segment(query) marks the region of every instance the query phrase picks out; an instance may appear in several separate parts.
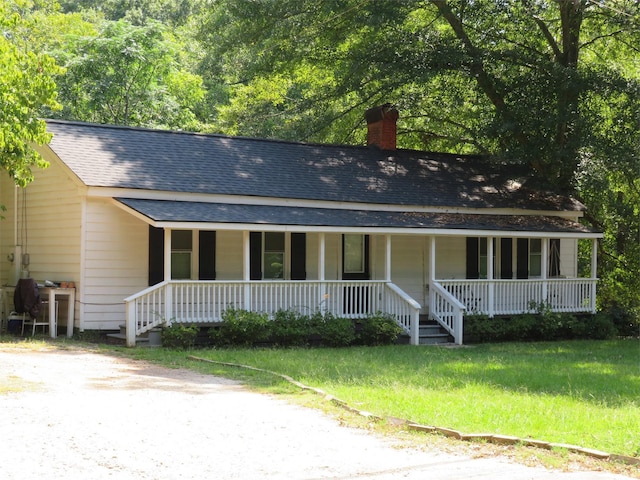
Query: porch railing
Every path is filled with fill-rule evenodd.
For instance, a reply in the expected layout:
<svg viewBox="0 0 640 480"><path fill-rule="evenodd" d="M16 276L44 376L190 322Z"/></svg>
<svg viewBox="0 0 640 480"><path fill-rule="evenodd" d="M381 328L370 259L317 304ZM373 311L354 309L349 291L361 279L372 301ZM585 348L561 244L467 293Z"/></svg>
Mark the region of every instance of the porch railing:
<svg viewBox="0 0 640 480"><path fill-rule="evenodd" d="M534 311L535 305L543 304L549 306L554 312L576 313L581 312L595 312L595 287L598 279L579 278L573 279L555 278L551 279L502 280L437 280L439 284L464 305L468 313L485 314L491 316L520 314Z"/></svg>
<svg viewBox="0 0 640 480"><path fill-rule="evenodd" d="M463 342L463 316L466 309L464 304L459 301L452 293L436 282L430 283L430 296L429 294L430 304L429 312L430 318L435 320L446 330L452 335L456 344L461 345Z"/></svg>
<svg viewBox="0 0 640 480"><path fill-rule="evenodd" d="M391 314L411 338L412 343L418 344L419 313L421 306L395 285L384 281L359 281L355 282L335 281L228 281L176 281L160 283L126 299L127 346L135 346L135 337L159 325L168 325L174 322L196 324L221 322L223 311L229 308L238 308L271 314L280 309L294 310L302 313L327 312L352 319L361 318L378 311Z"/></svg>

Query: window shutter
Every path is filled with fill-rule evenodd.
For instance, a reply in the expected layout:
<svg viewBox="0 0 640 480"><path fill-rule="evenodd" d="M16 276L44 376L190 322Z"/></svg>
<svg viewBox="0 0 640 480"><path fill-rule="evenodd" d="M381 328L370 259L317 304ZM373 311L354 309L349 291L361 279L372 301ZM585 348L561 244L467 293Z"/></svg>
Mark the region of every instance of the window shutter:
<svg viewBox="0 0 640 480"><path fill-rule="evenodd" d="M290 276L291 280L306 280L306 233L291 233L291 271Z"/></svg>
<svg viewBox="0 0 640 480"><path fill-rule="evenodd" d="M199 280L215 280L216 276L216 231L200 231L199 234Z"/></svg>
<svg viewBox="0 0 640 480"><path fill-rule="evenodd" d="M250 280L262 280L262 232L250 232Z"/></svg>
<svg viewBox="0 0 640 480"><path fill-rule="evenodd" d="M466 279L478 279L480 275L479 272L479 238L475 237L466 237Z"/></svg>
<svg viewBox="0 0 640 480"><path fill-rule="evenodd" d="M148 283L150 287L164 281L164 229L151 226L149 226L149 241L148 276Z"/></svg>
<svg viewBox="0 0 640 480"><path fill-rule="evenodd" d="M512 255L513 243L511 238L501 238L501 253L500 251L501 267L500 269L501 273L500 278L505 279L513 279L513 260Z"/></svg>
<svg viewBox="0 0 640 480"><path fill-rule="evenodd" d="M517 263L516 270L518 279L527 279L529 276L529 240L525 238L518 238L517 241Z"/></svg>

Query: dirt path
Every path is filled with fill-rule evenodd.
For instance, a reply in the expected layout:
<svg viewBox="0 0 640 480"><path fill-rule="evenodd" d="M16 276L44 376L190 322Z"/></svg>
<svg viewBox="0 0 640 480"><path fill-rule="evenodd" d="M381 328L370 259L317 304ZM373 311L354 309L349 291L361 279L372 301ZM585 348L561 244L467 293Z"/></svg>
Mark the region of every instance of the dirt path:
<svg viewBox="0 0 640 480"><path fill-rule="evenodd" d="M40 351L13 348L0 351L0 382L15 385L17 391L0 396L0 477L4 479L63 479L67 480L134 479L364 479L387 480L400 478L412 480L431 478L443 480L466 479L510 479L610 480L629 478L607 473L585 472L561 473L514 464L499 458L479 459L439 452L396 448L390 441L362 431L339 426L336 421L316 411L292 405L271 397L250 392L232 381L183 370L174 370L86 351L44 349Z"/></svg>

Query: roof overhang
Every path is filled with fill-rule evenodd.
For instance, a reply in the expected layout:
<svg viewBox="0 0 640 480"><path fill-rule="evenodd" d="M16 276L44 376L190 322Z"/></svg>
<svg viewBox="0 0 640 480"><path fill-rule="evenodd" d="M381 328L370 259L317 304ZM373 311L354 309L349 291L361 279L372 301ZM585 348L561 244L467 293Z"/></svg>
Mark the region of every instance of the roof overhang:
<svg viewBox="0 0 640 480"><path fill-rule="evenodd" d="M114 198L116 205L154 227L177 229L223 230L254 230L269 231L401 234L451 236L471 236L547 237L551 235L555 238L601 238L603 234L570 219L554 216L472 214L462 213L410 212L319 208L273 205L256 205L125 198Z"/></svg>

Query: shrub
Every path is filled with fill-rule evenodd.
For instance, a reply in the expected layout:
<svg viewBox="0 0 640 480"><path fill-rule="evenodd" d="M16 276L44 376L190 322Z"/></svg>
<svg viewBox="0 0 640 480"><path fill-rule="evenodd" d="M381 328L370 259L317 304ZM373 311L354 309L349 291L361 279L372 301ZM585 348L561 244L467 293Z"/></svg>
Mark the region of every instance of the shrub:
<svg viewBox="0 0 640 480"><path fill-rule="evenodd" d="M347 318L337 317L330 313L317 312L310 317L311 333L319 336L321 344L328 347L345 347L351 345L355 339L355 329L353 321Z"/></svg>
<svg viewBox="0 0 640 480"><path fill-rule="evenodd" d="M610 316L604 314L575 316L571 314L553 312L546 306L537 307L537 313L517 315L510 317L501 317L489 318L483 315L472 315L465 317L464 330L466 342L474 343L509 341L526 341L582 339L607 339L616 336L617 332L615 325Z"/></svg>
<svg viewBox="0 0 640 480"><path fill-rule="evenodd" d="M365 319L359 323L356 339L358 343L371 346L389 345L397 342L398 337L402 334L403 330L392 315L379 312L375 314L371 314Z"/></svg>
<svg viewBox="0 0 640 480"><path fill-rule="evenodd" d="M162 328L161 333L162 345L167 348L186 349L192 347L199 332L199 328L194 325L177 324L175 323L167 327Z"/></svg>
<svg viewBox="0 0 640 480"><path fill-rule="evenodd" d="M290 310L278 310L275 314L269 325L270 329L270 337L274 344L285 347L294 346L303 346L308 345L311 334L311 327L309 317Z"/></svg>
<svg viewBox="0 0 640 480"><path fill-rule="evenodd" d="M260 313L239 309L229 308L222 313L222 322L219 327L216 327L209 330L209 334L214 343L218 345L251 346L269 340L269 320L267 315Z"/></svg>

